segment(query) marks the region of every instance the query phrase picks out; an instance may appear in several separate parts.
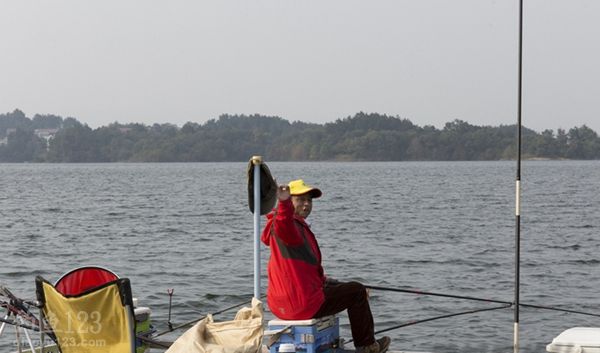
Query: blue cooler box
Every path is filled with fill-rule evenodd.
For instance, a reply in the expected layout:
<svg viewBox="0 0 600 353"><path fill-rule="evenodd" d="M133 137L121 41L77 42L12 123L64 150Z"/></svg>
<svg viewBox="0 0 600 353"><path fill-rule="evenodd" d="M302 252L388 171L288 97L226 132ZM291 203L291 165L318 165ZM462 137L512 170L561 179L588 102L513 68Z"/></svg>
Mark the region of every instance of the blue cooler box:
<svg viewBox="0 0 600 353"><path fill-rule="evenodd" d="M290 343L294 344L296 353L324 353L332 350L334 346L338 344L339 338L339 319L334 316L329 316L320 318L307 320L272 320L268 322L268 330L271 335L283 330L279 338L270 348L270 353L278 353L281 344Z"/></svg>

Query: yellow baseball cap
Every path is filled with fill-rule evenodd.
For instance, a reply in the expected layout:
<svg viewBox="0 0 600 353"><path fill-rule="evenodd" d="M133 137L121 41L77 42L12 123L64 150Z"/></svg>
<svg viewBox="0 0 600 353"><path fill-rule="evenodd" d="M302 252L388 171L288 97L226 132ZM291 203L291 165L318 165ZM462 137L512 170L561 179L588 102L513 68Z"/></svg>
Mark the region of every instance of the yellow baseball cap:
<svg viewBox="0 0 600 353"><path fill-rule="evenodd" d="M322 196L322 193L320 189L308 185L301 179L291 181L288 185L290 189L290 193L292 196L296 196L305 194L310 193L312 198L318 198Z"/></svg>

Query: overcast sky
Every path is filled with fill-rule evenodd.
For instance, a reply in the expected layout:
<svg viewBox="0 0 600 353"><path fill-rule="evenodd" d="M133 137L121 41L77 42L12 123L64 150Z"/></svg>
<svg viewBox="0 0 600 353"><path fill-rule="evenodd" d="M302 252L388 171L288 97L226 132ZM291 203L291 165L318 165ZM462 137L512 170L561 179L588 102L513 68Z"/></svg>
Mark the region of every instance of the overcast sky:
<svg viewBox="0 0 600 353"><path fill-rule="evenodd" d="M95 127L115 122L170 123L181 125L188 121L201 123L225 113L275 115L291 121L330 122L365 111L409 118L414 124L442 127L444 123L458 118L480 126L516 123L517 89L518 0L393 0L387 1L321 0L157 1L3 0L0 12L0 114L20 109L30 117L37 113L70 116ZM600 133L600 0L525 0L523 124L538 131L587 125Z"/></svg>

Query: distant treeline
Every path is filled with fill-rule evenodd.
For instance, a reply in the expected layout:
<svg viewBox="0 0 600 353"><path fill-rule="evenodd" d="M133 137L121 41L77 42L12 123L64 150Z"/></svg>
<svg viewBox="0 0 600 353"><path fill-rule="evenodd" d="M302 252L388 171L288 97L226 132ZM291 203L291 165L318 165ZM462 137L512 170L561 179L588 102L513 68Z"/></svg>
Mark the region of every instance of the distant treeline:
<svg viewBox="0 0 600 353"><path fill-rule="evenodd" d="M272 161L322 161L333 160L356 161L473 160L499 160L516 158L516 125L476 126L461 120L449 121L441 130L431 126L418 126L406 119L384 115L360 113L331 123L321 124L288 121L281 118L256 115L224 115L202 124L188 122L181 127L171 124L113 124L93 129L73 118L64 118L53 115L37 115L30 119L22 111L16 110L12 113L0 114L0 162L194 162L217 161L246 161L253 155L261 155ZM523 128L523 154L525 158L572 159L600 159L600 139L595 131L584 125L568 130L546 130L540 133L527 128Z"/></svg>

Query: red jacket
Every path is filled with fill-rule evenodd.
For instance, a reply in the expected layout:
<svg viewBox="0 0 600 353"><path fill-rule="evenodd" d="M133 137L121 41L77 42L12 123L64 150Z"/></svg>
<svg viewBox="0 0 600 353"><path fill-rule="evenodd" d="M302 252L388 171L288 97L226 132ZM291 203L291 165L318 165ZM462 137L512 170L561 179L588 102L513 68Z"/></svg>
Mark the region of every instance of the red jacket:
<svg viewBox="0 0 600 353"><path fill-rule="evenodd" d="M267 302L274 315L281 319L288 320L299 320L310 319L317 312L324 301L323 287L325 280L323 269L321 265L321 254L315 237L303 218L294 215L294 207L290 199L280 202L276 210L267 215L268 220L261 237L262 242L271 248L271 253L268 266L268 279Z"/></svg>

